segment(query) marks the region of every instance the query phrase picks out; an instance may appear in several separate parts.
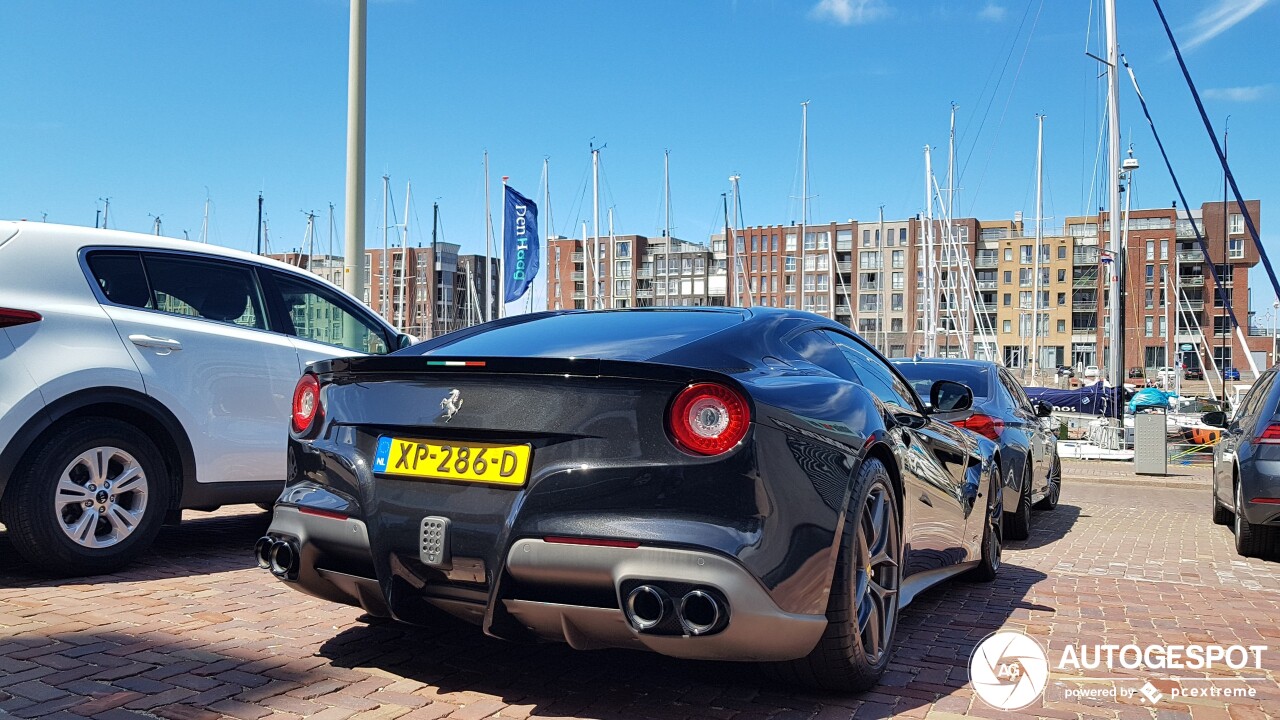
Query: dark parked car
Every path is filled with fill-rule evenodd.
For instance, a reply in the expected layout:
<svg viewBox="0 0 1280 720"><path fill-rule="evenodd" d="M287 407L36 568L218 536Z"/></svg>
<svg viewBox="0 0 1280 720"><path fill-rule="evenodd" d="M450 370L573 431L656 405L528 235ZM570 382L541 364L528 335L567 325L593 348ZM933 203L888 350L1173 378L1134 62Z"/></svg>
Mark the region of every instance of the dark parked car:
<svg viewBox="0 0 1280 720"><path fill-rule="evenodd" d="M1212 514L1214 523L1233 526L1237 553L1249 557L1275 557L1280 554L1280 466L1280 387L1276 380L1277 370L1272 369L1265 372L1246 395L1230 420L1223 411L1206 413L1203 417L1205 424L1225 429L1216 446L1212 490Z"/></svg>
<svg viewBox="0 0 1280 720"><path fill-rule="evenodd" d="M942 379L956 381L971 389L974 397L972 414L954 421L957 425L977 433L997 443L1002 477L1004 481L1005 533L1009 539L1025 539L1029 533L1032 508L1050 510L1056 507L1061 492L1061 471L1056 436L1042 420L1052 414L1052 407L1042 401L1032 402L1008 370L987 360L925 359L893 360L895 365L918 391L927 390L932 382Z"/></svg>
<svg viewBox="0 0 1280 720"><path fill-rule="evenodd" d="M889 663L899 611L926 587L963 571L991 580L1000 564L1002 500L992 443L936 418L894 368L848 328L807 313L768 308L544 312L504 319L443 336L382 358L356 358L315 363L298 383L290 437L290 478L256 552L258 562L297 590L407 622L429 623L438 609L469 620L500 639L565 641L577 648L644 648L679 658L776 662L780 676L824 688L861 689L873 685ZM942 380L929 388L935 411L963 411L973 400L968 388Z"/></svg>
<svg viewBox="0 0 1280 720"><path fill-rule="evenodd" d="M1128 369L1127 377L1130 379L1139 379L1145 377L1143 368L1139 367L1132 367Z"/></svg>
<svg viewBox="0 0 1280 720"><path fill-rule="evenodd" d="M1230 366L1222 367L1222 376L1224 380L1229 380L1238 381L1242 378L1238 369Z"/></svg>
<svg viewBox="0 0 1280 720"><path fill-rule="evenodd" d="M1056 369L1057 376L1072 378L1076 375L1072 367L1065 365L1059 365Z"/></svg>
<svg viewBox="0 0 1280 720"><path fill-rule="evenodd" d="M1199 367L1188 367L1184 369L1184 379L1189 380L1203 380L1205 376L1204 373L1203 368Z"/></svg>

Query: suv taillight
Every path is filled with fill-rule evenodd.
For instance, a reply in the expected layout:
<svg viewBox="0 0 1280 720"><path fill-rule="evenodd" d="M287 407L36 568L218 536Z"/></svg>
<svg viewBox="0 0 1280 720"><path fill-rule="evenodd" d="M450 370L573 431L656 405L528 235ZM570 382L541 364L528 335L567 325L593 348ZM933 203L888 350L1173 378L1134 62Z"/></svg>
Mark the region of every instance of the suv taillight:
<svg viewBox="0 0 1280 720"><path fill-rule="evenodd" d="M955 421L951 424L968 430L994 441L998 440L999 436L1005 425L1002 420L980 413L975 413L967 418Z"/></svg>
<svg viewBox="0 0 1280 720"><path fill-rule="evenodd" d="M1280 444L1280 423L1271 423L1265 427L1255 440L1255 444Z"/></svg>
<svg viewBox="0 0 1280 720"><path fill-rule="evenodd" d="M313 425L316 419L321 415L320 384L315 375L311 373L306 373L301 377L296 386L293 397L291 420L293 430L298 434L306 433Z"/></svg>
<svg viewBox="0 0 1280 720"><path fill-rule="evenodd" d="M735 446L745 437L750 419L750 412L746 399L738 392L728 387L712 383L699 383L687 387L677 395L670 408L668 418L668 427L677 445L688 452L700 455L716 455L726 452Z"/></svg>
<svg viewBox="0 0 1280 720"><path fill-rule="evenodd" d="M30 311L6 308L0 308L0 328L5 328L41 321L43 317L38 313Z"/></svg>

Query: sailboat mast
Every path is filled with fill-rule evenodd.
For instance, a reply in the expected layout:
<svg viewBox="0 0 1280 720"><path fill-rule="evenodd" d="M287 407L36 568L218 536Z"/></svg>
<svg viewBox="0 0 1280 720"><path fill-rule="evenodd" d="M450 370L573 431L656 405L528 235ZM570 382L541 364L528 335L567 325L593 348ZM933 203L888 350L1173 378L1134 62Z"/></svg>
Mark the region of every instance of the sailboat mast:
<svg viewBox="0 0 1280 720"><path fill-rule="evenodd" d="M602 289L599 268L600 225L599 188L599 149L591 147L593 178L593 231L594 235L591 256L592 265L595 270L594 305L593 310L602 307L601 298Z"/></svg>
<svg viewBox="0 0 1280 720"><path fill-rule="evenodd" d="M257 242L257 254L262 256L263 242L263 193L260 191L258 198ZM104 214L104 228L106 219Z"/></svg>
<svg viewBox="0 0 1280 720"><path fill-rule="evenodd" d="M412 320L415 327L419 324L416 311L412 317L408 316L406 305L407 278L409 270L408 253L408 237L410 210L411 183L407 181L406 186L405 213L404 217L401 250L401 270L399 284L399 303L397 328L402 332L406 332L405 321L407 317Z"/></svg>
<svg viewBox="0 0 1280 720"><path fill-rule="evenodd" d="M666 240L666 247L664 267L664 305L670 306L670 265L672 257L671 220L669 169L669 150L664 150L664 211L665 216L664 229L664 236Z"/></svg>
<svg viewBox="0 0 1280 720"><path fill-rule="evenodd" d="M493 235L492 230L492 220L490 208L490 179L487 149L484 153L485 195L485 207L486 247L483 283L484 291L484 306L481 315L486 322L492 319L491 312L491 291L490 282L492 273L491 268L492 246Z"/></svg>
<svg viewBox="0 0 1280 720"><path fill-rule="evenodd" d="M1043 201L1042 185L1043 139L1044 114L1038 114L1038 138L1036 172L1036 211L1034 256L1033 261L1032 336L1030 365L1033 385L1036 383L1038 364L1039 366L1038 341L1041 333L1040 324L1041 311L1040 294L1040 261L1042 241Z"/></svg>
<svg viewBox="0 0 1280 720"><path fill-rule="evenodd" d="M584 275L585 284L584 301L583 307L586 309L592 309L593 299L592 301L593 290L595 283L594 277L596 268L590 257L590 249L588 238L587 221L582 221L582 244L584 261L584 267L586 271Z"/></svg>
<svg viewBox="0 0 1280 720"><path fill-rule="evenodd" d="M1125 378L1123 345L1124 340L1123 314L1121 309L1127 258L1119 219L1120 203L1120 157L1119 84L1119 63L1118 38L1115 0L1104 0L1107 49L1108 172L1107 179L1109 192L1108 209L1110 221L1109 243L1112 258L1109 291L1110 344L1107 363L1109 379L1114 388L1122 387Z"/></svg>
<svg viewBox="0 0 1280 720"><path fill-rule="evenodd" d="M614 209L611 205L607 211L609 243L609 251L610 263L615 256L616 244L614 229ZM612 308L616 303L616 282L612 281L613 273L610 273L611 281L605 288L605 307Z"/></svg>
<svg viewBox="0 0 1280 720"><path fill-rule="evenodd" d="M802 107L802 180L801 213L799 236L799 246L801 250L802 261L801 265L803 269L803 257L805 248L806 236L808 189L808 174L807 163L808 159L807 144L807 110L809 101L807 100L801 103Z"/></svg>
<svg viewBox="0 0 1280 720"><path fill-rule="evenodd" d="M877 349L887 356L887 334L883 326L885 310L885 292L887 269L890 263L885 262L886 249L886 240L884 228L884 206L882 203L879 207L879 225L878 230L880 237L880 266L878 274L879 286L877 294L877 337L881 342L877 344ZM850 302L850 316L854 312L847 292L845 301Z"/></svg>
<svg viewBox="0 0 1280 720"><path fill-rule="evenodd" d="M204 208L201 232L201 243L208 243L208 224L210 200L207 193Z"/></svg>
<svg viewBox="0 0 1280 720"><path fill-rule="evenodd" d="M387 289L388 274L387 269L387 263L389 248L389 229L388 225L389 211L389 175L385 174L381 177L383 181L383 202L384 214L382 228L383 249L381 263L378 301L381 316L389 322L393 321L388 307L389 301L389 295Z"/></svg>
<svg viewBox="0 0 1280 720"><path fill-rule="evenodd" d="M735 306L738 297L731 292L736 278L736 254L731 253L729 265L729 286L728 305ZM734 248L734 241L731 237L729 221L728 204L727 193L721 193L722 198L724 221L724 233L728 248Z"/></svg>
<svg viewBox="0 0 1280 720"><path fill-rule="evenodd" d="M431 320L431 336L435 337L439 332L439 324L438 319L444 306L440 297L441 283L437 274L442 267L438 254L438 239L437 235L438 225L438 202L433 202L432 233L432 266L430 270L430 279L431 285L430 296L432 304L429 316Z"/></svg>
<svg viewBox="0 0 1280 720"><path fill-rule="evenodd" d="M545 180L544 189L544 201L542 209L542 240L543 252L550 256L550 242L553 229L551 219L550 192L549 157L544 157L544 167L543 172ZM550 262L544 262L542 267L548 267L548 270L544 271L544 289L549 285L552 272L549 268ZM550 309L550 293L544 290L544 302L546 306L544 309ZM530 293L530 307L528 311L532 312L532 293Z"/></svg>
<svg viewBox="0 0 1280 720"><path fill-rule="evenodd" d="M931 148L927 144L924 149L925 165L925 226L924 230L925 262L924 282L925 286L925 321L924 326L925 356L934 358L937 354L936 317L937 290L934 280L934 271L936 264L933 243L932 189L931 184L932 175Z"/></svg>
<svg viewBox="0 0 1280 720"><path fill-rule="evenodd" d="M334 205L331 201L329 204L329 220L328 243L328 251L327 258L329 262L332 262L333 254L333 242L336 225L335 220Z"/></svg>

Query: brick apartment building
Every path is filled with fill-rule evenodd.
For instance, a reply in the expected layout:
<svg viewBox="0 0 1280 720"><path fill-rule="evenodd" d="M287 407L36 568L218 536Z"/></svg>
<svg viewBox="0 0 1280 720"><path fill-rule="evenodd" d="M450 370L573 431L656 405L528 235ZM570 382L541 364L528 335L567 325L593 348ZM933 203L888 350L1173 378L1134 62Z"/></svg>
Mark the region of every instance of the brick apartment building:
<svg viewBox="0 0 1280 720"><path fill-rule="evenodd" d="M708 244L624 234L600 241L596 267L588 267L581 239L554 237L548 244L548 307L552 309L692 305L762 305L802 309L824 315L853 328L889 357L910 355L925 349L926 288L937 285L938 355L961 356L961 343L969 344L971 356L985 349L1025 375L1035 357L1037 369L1104 364L1110 340L1108 276L1108 216L1069 217L1060 233L1043 232L1037 272L1033 231L1018 214L1011 220L955 219L950 233L935 219L933 278L926 278L924 223L918 218L863 222L854 220L804 226L755 226L737 230L731 247L722 233L712 235ZM1223 244L1223 205L1219 201L1192 211L1209 243L1208 259L1197 246L1185 212L1177 209L1135 209L1130 214L1125 302L1126 366L1146 372L1179 361L1208 368L1237 367L1250 378L1245 352L1251 352L1260 369L1270 364L1271 337L1250 331L1248 272L1261 259L1245 234L1243 217L1233 203ZM1245 336L1244 344L1233 330L1207 265L1216 265ZM1246 201L1251 214L1260 224L1260 202ZM1173 305L1173 284L1181 289L1181 309ZM967 294L961 276L972 272ZM1198 350L1177 357L1187 344Z"/></svg>

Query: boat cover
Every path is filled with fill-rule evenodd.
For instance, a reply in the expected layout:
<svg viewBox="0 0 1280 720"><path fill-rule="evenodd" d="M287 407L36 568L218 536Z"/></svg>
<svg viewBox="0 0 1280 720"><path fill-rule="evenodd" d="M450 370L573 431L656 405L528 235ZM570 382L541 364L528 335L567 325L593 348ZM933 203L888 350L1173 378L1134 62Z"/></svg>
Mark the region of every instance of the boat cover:
<svg viewBox="0 0 1280 720"><path fill-rule="evenodd" d="M1039 387L1024 387L1026 394L1032 401L1043 400L1053 406L1056 411L1081 413L1119 417L1122 411L1123 405L1118 398L1118 391L1099 382L1073 390L1067 389Z"/></svg>

